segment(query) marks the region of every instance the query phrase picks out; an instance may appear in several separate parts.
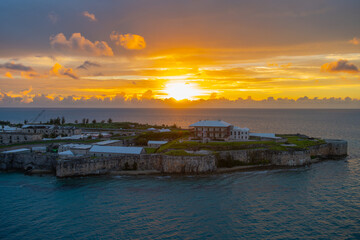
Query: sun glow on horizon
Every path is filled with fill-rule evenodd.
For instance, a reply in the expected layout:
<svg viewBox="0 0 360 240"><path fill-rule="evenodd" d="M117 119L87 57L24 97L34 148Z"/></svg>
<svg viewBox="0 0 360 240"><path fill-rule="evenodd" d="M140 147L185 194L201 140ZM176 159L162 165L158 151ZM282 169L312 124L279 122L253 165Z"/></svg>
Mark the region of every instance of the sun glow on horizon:
<svg viewBox="0 0 360 240"><path fill-rule="evenodd" d="M183 82L171 82L166 85L164 91L168 96L177 100L189 99L191 100L195 98L193 97L200 95L201 91L197 88L197 86L191 83Z"/></svg>

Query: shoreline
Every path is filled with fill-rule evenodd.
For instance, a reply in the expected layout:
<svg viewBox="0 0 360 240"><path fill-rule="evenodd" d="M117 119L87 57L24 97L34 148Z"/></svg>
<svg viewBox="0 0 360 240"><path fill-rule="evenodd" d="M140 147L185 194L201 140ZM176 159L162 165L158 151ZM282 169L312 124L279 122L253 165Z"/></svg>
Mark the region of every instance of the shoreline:
<svg viewBox="0 0 360 240"><path fill-rule="evenodd" d="M219 168L212 172L190 173L167 173L155 170L130 170L110 171L106 173L102 174L95 174L80 175L66 176L62 177L56 176L56 172L49 170L34 169L30 171L26 171L18 169L0 170L0 173L20 173L31 176L34 175L39 176L46 175L50 175L54 176L59 179L72 178L86 177L99 176L193 176L220 175L229 173L242 172L251 172L268 170L291 169L295 169L310 166L317 163L328 161L346 161L348 156L345 156L341 158L316 159L318 160L308 164L293 166L282 166L270 164L262 165L252 165L240 166L228 168Z"/></svg>

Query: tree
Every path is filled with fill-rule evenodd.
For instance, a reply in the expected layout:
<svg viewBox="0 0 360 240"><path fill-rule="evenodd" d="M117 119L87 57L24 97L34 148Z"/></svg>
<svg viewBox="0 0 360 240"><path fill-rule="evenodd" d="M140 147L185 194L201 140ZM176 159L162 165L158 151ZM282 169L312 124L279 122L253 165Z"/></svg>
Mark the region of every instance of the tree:
<svg viewBox="0 0 360 240"><path fill-rule="evenodd" d="M26 120L24 120L24 124L27 124L29 122Z"/></svg>
<svg viewBox="0 0 360 240"><path fill-rule="evenodd" d="M61 124L64 125L66 121L65 122L65 117L63 116L61 120Z"/></svg>
<svg viewBox="0 0 360 240"><path fill-rule="evenodd" d="M110 117L108 120L109 125L110 124L112 123L112 119Z"/></svg>
<svg viewBox="0 0 360 240"><path fill-rule="evenodd" d="M94 124L96 124L96 119L95 119L91 122Z"/></svg>
<svg viewBox="0 0 360 240"><path fill-rule="evenodd" d="M105 122L105 120L103 120L102 119L101 124L104 124Z"/></svg>
<svg viewBox="0 0 360 240"><path fill-rule="evenodd" d="M89 122L89 119L87 117L86 119L86 124L90 123Z"/></svg>
<svg viewBox="0 0 360 240"><path fill-rule="evenodd" d="M82 120L83 125L84 124L86 124L86 119L84 117Z"/></svg>
<svg viewBox="0 0 360 240"><path fill-rule="evenodd" d="M57 125L60 125L61 124L61 120L60 117L58 117L56 118L54 123Z"/></svg>
<svg viewBox="0 0 360 240"><path fill-rule="evenodd" d="M78 120L75 120L75 124L78 124Z"/></svg>
<svg viewBox="0 0 360 240"><path fill-rule="evenodd" d="M101 133L100 133L98 136L99 139L104 137L103 136Z"/></svg>

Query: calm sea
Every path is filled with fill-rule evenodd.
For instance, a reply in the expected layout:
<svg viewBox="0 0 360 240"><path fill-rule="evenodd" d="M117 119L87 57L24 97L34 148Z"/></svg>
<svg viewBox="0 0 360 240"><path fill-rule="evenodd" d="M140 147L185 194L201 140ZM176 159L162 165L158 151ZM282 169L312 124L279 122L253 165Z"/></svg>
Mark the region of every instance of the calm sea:
<svg viewBox="0 0 360 240"><path fill-rule="evenodd" d="M91 177L68 179L57 179L52 176L28 176L18 173L0 173L0 238L7 239L202 239L300 239L306 238L327 239L360 239L360 110L307 110L251 109L46 109L38 121L45 121L52 117L63 116L69 121L79 120L83 118L102 120L110 117L115 121L130 121L154 124L175 124L185 127L191 123L201 119L221 119L242 127L248 127L255 132L302 133L317 137L346 139L349 143L349 157L344 160L323 162L306 167L284 170L256 171L207 176L121 176ZM41 109L0 109L0 120L8 120L20 122L34 119Z"/></svg>

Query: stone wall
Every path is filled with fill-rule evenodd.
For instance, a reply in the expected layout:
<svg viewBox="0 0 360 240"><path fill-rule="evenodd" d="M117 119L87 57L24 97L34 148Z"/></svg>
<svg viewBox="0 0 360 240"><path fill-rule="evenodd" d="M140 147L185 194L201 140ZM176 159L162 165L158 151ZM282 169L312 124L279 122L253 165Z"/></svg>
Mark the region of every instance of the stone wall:
<svg viewBox="0 0 360 240"><path fill-rule="evenodd" d="M201 173L212 172L216 170L216 161L214 155L198 156L171 156L156 154L143 154L141 155L126 155L113 157L99 158L84 157L65 160L58 160L56 168L56 174L58 177L77 176L104 174L114 171L135 170L141 171L154 170L160 173Z"/></svg>
<svg viewBox="0 0 360 240"><path fill-rule="evenodd" d="M347 156L347 150L348 146L347 141L341 140L337 140L327 139L325 144L314 146L309 147L311 157L312 156L319 156L323 158L334 158Z"/></svg>
<svg viewBox="0 0 360 240"><path fill-rule="evenodd" d="M97 174L106 174L113 171L135 170L142 171L155 171L161 173L190 173L194 174L203 173L210 173L216 171L217 167L217 160L227 161L228 159L241 162L245 164L261 164L266 163L279 166L299 166L311 163L317 161L314 156L322 158L332 158L343 157L347 155L347 142L340 140L326 140L326 144L311 147L307 150L276 151L264 149L252 149L220 152L216 155L190 156L173 156L158 154L125 155L113 157L86 157L63 159L58 159L58 154L44 153L34 153L0 154L0 170L43 170L55 172L57 176L61 177L74 176L81 176Z"/></svg>
<svg viewBox="0 0 360 240"><path fill-rule="evenodd" d="M251 149L243 150L225 151L219 152L218 157L223 160L227 160L226 159L238 161L245 164L252 164L267 163L275 165L288 166L299 166L309 164L318 161L313 157L318 157L328 159L343 157L347 155L347 141L341 140L326 140L325 144L309 147L309 149L303 150L276 151L265 149Z"/></svg>
<svg viewBox="0 0 360 240"><path fill-rule="evenodd" d="M42 170L51 171L55 172L57 154L45 153L17 153L15 154L0 154L0 170L26 170L24 171L33 170Z"/></svg>
<svg viewBox="0 0 360 240"><path fill-rule="evenodd" d="M245 164L263 164L265 163L274 165L289 166L298 166L307 164L311 162L311 159L309 150L295 151L276 151L264 149L250 149L246 150L242 150L226 151L220 152L218 157L221 159L228 159L232 160L239 161Z"/></svg>

